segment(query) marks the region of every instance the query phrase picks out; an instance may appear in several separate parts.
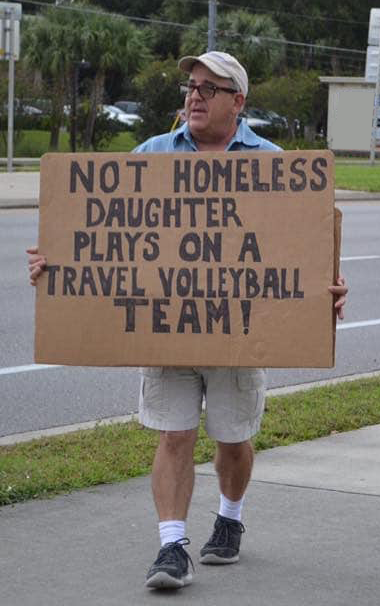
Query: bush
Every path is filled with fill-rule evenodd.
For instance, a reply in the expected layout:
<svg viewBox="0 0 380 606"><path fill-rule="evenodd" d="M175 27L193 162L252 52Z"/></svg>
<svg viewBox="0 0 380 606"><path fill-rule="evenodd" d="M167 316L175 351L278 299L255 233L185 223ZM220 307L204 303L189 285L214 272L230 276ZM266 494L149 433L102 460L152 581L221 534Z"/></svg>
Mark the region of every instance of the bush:
<svg viewBox="0 0 380 606"><path fill-rule="evenodd" d="M181 80L186 79L184 73L179 70L174 59L171 58L165 61L157 61L150 64L135 80L137 89L141 100L141 107L139 113L144 122L136 124L136 136L140 142L150 136L165 132L169 130L173 122L173 113L178 109L182 107L184 102L179 90L178 84Z"/></svg>
<svg viewBox="0 0 380 606"><path fill-rule="evenodd" d="M101 151L107 148L114 137L115 137L121 132L126 130L126 126L102 113L98 113L96 117L94 129L91 142L92 147L94 151ZM84 147L84 135L86 127L87 115L86 107L82 106L78 110L77 121L78 129L77 136L79 147ZM70 128L68 123L68 129Z"/></svg>
<svg viewBox="0 0 380 606"><path fill-rule="evenodd" d="M325 122L327 113L327 90L319 80L319 74L314 71L292 71L286 76L276 77L254 87L249 96L248 101L250 105L277 112L280 115L286 116L289 126L289 133L293 139L297 134L295 130L295 124L299 125L300 134L304 134L304 127L308 125L315 134Z"/></svg>
<svg viewBox="0 0 380 606"><path fill-rule="evenodd" d="M309 141L303 138L295 138L290 140L288 139L274 139L273 142L280 146L285 150L304 150L323 149L327 149L327 140L323 138L316 139L313 141Z"/></svg>

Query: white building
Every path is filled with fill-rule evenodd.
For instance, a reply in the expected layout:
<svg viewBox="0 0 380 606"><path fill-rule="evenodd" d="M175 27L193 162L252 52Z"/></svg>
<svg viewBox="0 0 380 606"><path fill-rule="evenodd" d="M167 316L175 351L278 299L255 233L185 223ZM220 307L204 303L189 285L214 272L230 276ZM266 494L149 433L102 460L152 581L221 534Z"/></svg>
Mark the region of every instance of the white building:
<svg viewBox="0 0 380 606"><path fill-rule="evenodd" d="M329 149L336 151L370 152L375 90L375 82L370 82L363 77L320 77L320 81L329 85L327 140ZM377 129L377 138L380 139L380 129Z"/></svg>

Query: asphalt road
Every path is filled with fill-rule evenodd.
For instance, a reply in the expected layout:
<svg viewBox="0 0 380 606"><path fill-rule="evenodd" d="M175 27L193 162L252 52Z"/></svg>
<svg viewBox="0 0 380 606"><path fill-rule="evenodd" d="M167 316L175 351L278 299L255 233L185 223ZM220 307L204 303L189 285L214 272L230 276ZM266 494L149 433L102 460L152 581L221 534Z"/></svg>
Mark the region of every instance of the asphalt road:
<svg viewBox="0 0 380 606"><path fill-rule="evenodd" d="M137 369L52 368L41 370L28 370L33 363L34 291L28 283L25 249L37 241L38 210L0 210L1 283L0 317L0 436L123 415L136 411L139 381ZM273 369L269 371L269 386L274 387L295 384L333 377L380 370L380 202L352 202L338 205L343 211L342 271L350 287L349 302L346 307L346 316L337 333L337 362L335 369ZM368 323L377 319L377 323L358 326L351 324L359 322Z"/></svg>

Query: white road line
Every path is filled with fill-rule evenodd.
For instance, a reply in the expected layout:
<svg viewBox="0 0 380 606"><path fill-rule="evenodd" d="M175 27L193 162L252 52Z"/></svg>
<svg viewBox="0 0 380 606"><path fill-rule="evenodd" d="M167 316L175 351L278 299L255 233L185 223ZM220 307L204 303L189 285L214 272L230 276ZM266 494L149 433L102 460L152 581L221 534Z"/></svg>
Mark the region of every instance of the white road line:
<svg viewBox="0 0 380 606"><path fill-rule="evenodd" d="M369 260L380 259L380 255L369 255L367 256L361 256L341 257L340 260L342 261L356 261Z"/></svg>
<svg viewBox="0 0 380 606"><path fill-rule="evenodd" d="M19 373L23 372L27 372L46 369L53 369L62 368L62 365L44 365L33 364L29 365L4 368L0 368L0 375L7 375ZM341 324L337 325L337 330L340 330L357 328L380 325L380 319L375 319L373 320L362 321L354 322L348 322Z"/></svg>
<svg viewBox="0 0 380 606"><path fill-rule="evenodd" d="M60 368L63 366L57 365L45 365L32 364L28 365L19 366L4 368L0 368L0 375L17 374L15 373L28 372L38 370L49 369Z"/></svg>
<svg viewBox="0 0 380 606"><path fill-rule="evenodd" d="M44 365L32 364L30 365L19 366L4 368L0 368L0 375L9 375L23 372L27 372L46 369L53 369L62 368L62 365ZM341 330L348 329L365 327L370 326L380 325L380 319L376 319L372 320L353 322L349 322L337 325L337 330Z"/></svg>
<svg viewBox="0 0 380 606"><path fill-rule="evenodd" d="M363 321L353 322L349 322L338 325L337 326L337 330L349 329L353 328L357 328L369 326L380 325L380 319L376 319L374 320Z"/></svg>

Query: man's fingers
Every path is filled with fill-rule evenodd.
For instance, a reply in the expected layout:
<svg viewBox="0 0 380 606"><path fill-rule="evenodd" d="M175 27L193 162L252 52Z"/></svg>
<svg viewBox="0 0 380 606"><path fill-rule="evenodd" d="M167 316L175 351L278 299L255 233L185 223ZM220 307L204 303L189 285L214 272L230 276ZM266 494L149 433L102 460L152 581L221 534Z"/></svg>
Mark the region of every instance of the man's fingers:
<svg viewBox="0 0 380 606"><path fill-rule="evenodd" d="M345 296L342 296L336 301L334 306L337 312L338 318L342 320L343 318L344 320L344 309L343 309L346 302L346 300Z"/></svg>
<svg viewBox="0 0 380 606"><path fill-rule="evenodd" d="M33 267L30 267L30 277L33 281L34 280L43 272L43 268L39 265L37 265Z"/></svg>
<svg viewBox="0 0 380 606"><path fill-rule="evenodd" d="M29 259L29 268L32 269L36 266L44 267L46 264L46 258L41 255L31 255Z"/></svg>
<svg viewBox="0 0 380 606"><path fill-rule="evenodd" d="M344 285L335 285L329 287L329 291L333 294L337 296L344 296L347 294L348 290L348 288Z"/></svg>

